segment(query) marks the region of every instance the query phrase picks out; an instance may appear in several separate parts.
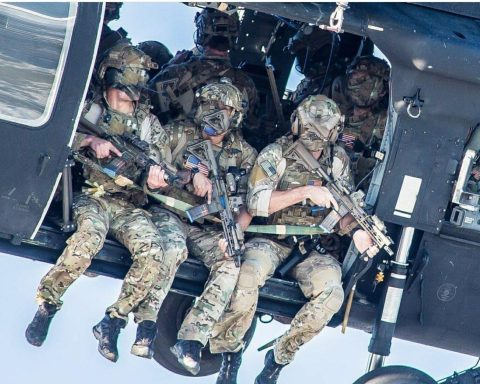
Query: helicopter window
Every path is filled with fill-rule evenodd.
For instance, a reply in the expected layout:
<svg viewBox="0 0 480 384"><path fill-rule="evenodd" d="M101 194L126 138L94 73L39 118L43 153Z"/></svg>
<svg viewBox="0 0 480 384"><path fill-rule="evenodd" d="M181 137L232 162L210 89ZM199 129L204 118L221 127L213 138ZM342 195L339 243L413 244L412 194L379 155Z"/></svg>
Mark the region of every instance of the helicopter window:
<svg viewBox="0 0 480 384"><path fill-rule="evenodd" d="M41 126L48 121L53 108L63 71L71 38L77 10L77 5L73 3L1 3L0 8L0 44L2 48L0 54L0 119L35 127Z"/></svg>

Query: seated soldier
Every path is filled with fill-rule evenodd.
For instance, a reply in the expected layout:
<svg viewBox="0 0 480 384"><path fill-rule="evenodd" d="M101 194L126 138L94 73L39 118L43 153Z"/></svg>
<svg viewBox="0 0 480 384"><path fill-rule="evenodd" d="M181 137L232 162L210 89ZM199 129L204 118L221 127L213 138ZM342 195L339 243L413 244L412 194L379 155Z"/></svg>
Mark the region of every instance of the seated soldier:
<svg viewBox="0 0 480 384"><path fill-rule="evenodd" d="M120 330L126 326L128 315L140 305L155 282L161 279L169 281L174 274L177 260L186 257L185 237L181 225L171 224L166 232L156 228L148 213L138 207L145 203L146 195L142 190L129 188L113 181L92 164L107 162L111 156L122 156L121 152L110 142L101 138L77 132L72 146L75 151L90 150L93 163L84 164L84 176L91 188L75 196L73 210L77 230L67 241L67 245L57 262L40 282L37 293L39 308L25 333L28 343L40 347L46 338L51 320L62 305L61 298L71 284L84 273L97 253L101 250L108 233L130 250L133 263L125 277L119 297L106 311L105 317L92 329L99 342L99 352L106 358L115 362L118 358L117 341ZM149 112L149 106L138 103L141 89L148 80L148 70L155 66L149 57L136 48L126 44L120 44L111 49L100 64L99 71L103 92L96 95L92 102L86 104L83 115L89 121L110 135L133 134L152 144L161 128L157 118ZM141 356L149 351L144 342L144 335L152 333L151 327L155 325L156 313L138 324L136 340L132 352ZM165 186L164 171L158 166L151 166L144 188L153 190ZM158 150L152 146L152 156L158 159Z"/></svg>
<svg viewBox="0 0 480 384"><path fill-rule="evenodd" d="M347 33L342 33L341 40L338 34L333 33L305 23L294 36L289 40L288 49L291 54L295 55L295 70L305 76L297 86L290 99L295 109L303 99L310 95L323 94L325 90L330 89L333 80L338 76L344 73L348 63L350 63L359 49L361 38L357 36Z"/></svg>
<svg viewBox="0 0 480 384"><path fill-rule="evenodd" d="M371 156L372 151L379 151L386 124L387 112L383 102L387 96L390 70L388 64L385 60L372 56L362 56L356 58L347 69L346 75L335 79L331 91L331 97L338 105L345 118L344 129L339 138L339 142L349 155L356 185L368 175L375 165L376 159Z"/></svg>
<svg viewBox="0 0 480 384"><path fill-rule="evenodd" d="M246 103L243 114L247 116L247 124L252 126L253 110L257 100L257 93L254 82L245 72L238 68L232 67L229 56L229 52L234 46L239 33L239 20L237 12L232 15L210 8L206 8L195 15L195 23L197 30L195 34L195 43L201 55L191 55L186 61L180 62L175 57L172 61L178 63L167 65L157 76L150 81L150 87L156 96L152 96L152 102L154 106L154 112L163 123L172 118L192 118L195 114L194 96L197 90L207 84L218 80L223 77L228 77L241 92Z"/></svg>
<svg viewBox="0 0 480 384"><path fill-rule="evenodd" d="M339 209L329 190L321 184L325 181L312 173L294 156L290 156L289 150L295 142L295 138L288 134L267 147L258 156L249 178L247 199L248 209L252 216L268 217L271 224L284 224L296 226L303 223L320 224L332 208ZM244 345L243 339L255 315L260 287L273 275L276 269L291 253L291 236L278 237L266 236L248 241L236 288L229 305L214 329L209 341L211 352L222 353L223 360L217 384L235 383L242 356ZM328 252L321 254L314 249L308 256L291 270L289 275L298 282L303 293L309 300L299 311L292 321L289 329L276 341L274 350L267 351L264 369L256 379L255 384L276 383L281 369L292 361L297 350L321 331L331 318L341 307L344 296L341 280L341 266L336 254ZM333 101L322 95L307 97L297 108L292 116L292 131L299 141L334 179L348 185L351 178L348 157L342 148L334 145L341 122L340 110ZM349 214L336 224L336 231L341 235L350 233L359 252L367 252L371 258L378 250L366 231L358 228ZM326 208L319 214L313 213L321 207Z"/></svg>
<svg viewBox="0 0 480 384"><path fill-rule="evenodd" d="M194 173L191 194L212 199L212 183L208 177L209 172L205 165L196 165L187 149L187 145L204 140L211 141L221 175L224 179L229 169L243 170L245 174L239 181L236 191L231 193L237 195L246 194L246 179L257 155L256 151L237 134L235 129L241 123L244 109L241 92L226 79L221 79L219 83L211 83L201 88L196 95L197 108L194 120L178 120L164 126L166 134L157 145L162 148L164 159L174 164L180 169L192 169ZM210 274L202 294L196 301L184 320L178 333L178 341L172 350L178 360L187 370L196 375L200 369L201 350L207 343L214 325L226 307L237 281L239 270L232 257L225 254L225 239L220 248L218 244L223 238L222 225L217 223L208 226L186 225L187 245L190 255L202 261L210 269ZM165 281L159 280L143 305L159 306L168 292L165 288ZM251 219L245 208L241 207L236 219L245 230ZM178 198L187 197L187 193L171 187L169 192L165 188L164 193ZM158 216L158 206L154 206L149 209L154 218Z"/></svg>

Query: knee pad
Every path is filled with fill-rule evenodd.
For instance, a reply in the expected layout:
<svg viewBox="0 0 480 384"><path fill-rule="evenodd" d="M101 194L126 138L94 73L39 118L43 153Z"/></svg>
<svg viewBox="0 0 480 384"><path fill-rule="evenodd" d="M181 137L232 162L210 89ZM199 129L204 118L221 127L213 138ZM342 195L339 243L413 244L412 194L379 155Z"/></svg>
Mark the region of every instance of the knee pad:
<svg viewBox="0 0 480 384"><path fill-rule="evenodd" d="M247 260L241 265L240 272L238 279L238 287L242 289L256 289L264 284L269 275L272 268L272 264L268 259L262 260L257 259L253 260Z"/></svg>
<svg viewBox="0 0 480 384"><path fill-rule="evenodd" d="M335 286L330 289L330 291L328 295L323 302L324 307L330 314L332 316L339 311L343 303L344 297L344 292L341 286Z"/></svg>
<svg viewBox="0 0 480 384"><path fill-rule="evenodd" d="M71 237L67 241L68 244L73 246L73 254L81 256L90 258L96 255L100 251L103 246L106 237L101 232L97 231L93 231L88 233L77 232Z"/></svg>

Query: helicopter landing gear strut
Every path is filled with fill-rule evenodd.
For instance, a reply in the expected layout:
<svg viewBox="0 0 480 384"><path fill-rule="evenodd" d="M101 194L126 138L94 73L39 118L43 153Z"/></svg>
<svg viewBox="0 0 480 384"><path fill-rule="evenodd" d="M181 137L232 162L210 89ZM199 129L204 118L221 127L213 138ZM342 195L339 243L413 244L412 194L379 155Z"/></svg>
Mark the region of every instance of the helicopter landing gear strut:
<svg viewBox="0 0 480 384"><path fill-rule="evenodd" d="M392 267L382 304L379 308L378 315L374 327L371 340L368 349L370 353L367 368L367 373L383 366L385 357L389 355L393 336L396 324L405 285L408 269L408 265L407 261L415 231L414 227L404 227L400 239L395 259L392 263Z"/></svg>

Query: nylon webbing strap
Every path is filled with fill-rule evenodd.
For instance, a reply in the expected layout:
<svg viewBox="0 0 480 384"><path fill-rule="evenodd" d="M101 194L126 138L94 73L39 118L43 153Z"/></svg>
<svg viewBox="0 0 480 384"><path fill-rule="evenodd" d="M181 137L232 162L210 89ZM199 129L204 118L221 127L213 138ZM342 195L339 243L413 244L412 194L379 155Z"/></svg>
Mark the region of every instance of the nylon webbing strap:
<svg viewBox="0 0 480 384"><path fill-rule="evenodd" d="M316 235L330 233L323 228L316 226L306 226L284 225L250 225L244 232L257 233L269 234L284 235Z"/></svg>

